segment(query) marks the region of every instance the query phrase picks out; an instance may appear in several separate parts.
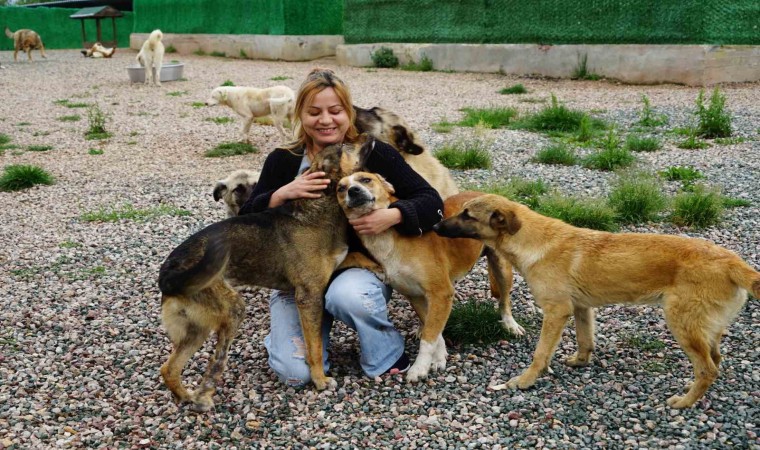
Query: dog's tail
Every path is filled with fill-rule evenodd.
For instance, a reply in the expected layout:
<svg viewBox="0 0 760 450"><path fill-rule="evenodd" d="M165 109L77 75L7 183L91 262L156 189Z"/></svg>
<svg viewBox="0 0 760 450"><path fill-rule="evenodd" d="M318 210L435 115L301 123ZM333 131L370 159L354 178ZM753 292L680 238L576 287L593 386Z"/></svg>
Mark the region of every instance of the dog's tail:
<svg viewBox="0 0 760 450"><path fill-rule="evenodd" d="M9 28L6 25L5 30L5 34L8 38L13 39L13 32L11 32Z"/></svg>
<svg viewBox="0 0 760 450"><path fill-rule="evenodd" d="M760 299L760 272L755 270L743 261L737 258L729 263L729 276L734 283L750 292L756 299Z"/></svg>
<svg viewBox="0 0 760 450"><path fill-rule="evenodd" d="M202 233L206 236L198 234L189 238L173 251L160 268L158 283L162 294L170 296L176 296L180 295L189 296L201 291L224 272L230 257L230 245L223 235L212 233Z"/></svg>

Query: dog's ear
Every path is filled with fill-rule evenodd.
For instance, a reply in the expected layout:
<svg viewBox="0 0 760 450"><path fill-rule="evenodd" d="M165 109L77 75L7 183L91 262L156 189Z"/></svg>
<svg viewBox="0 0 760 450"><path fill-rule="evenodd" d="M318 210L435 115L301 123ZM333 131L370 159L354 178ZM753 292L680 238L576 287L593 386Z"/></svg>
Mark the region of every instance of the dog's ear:
<svg viewBox="0 0 760 450"><path fill-rule="evenodd" d="M410 131L405 127L401 125L394 125L392 128L392 138L398 150L414 155L419 155L425 150L415 143Z"/></svg>
<svg viewBox="0 0 760 450"><path fill-rule="evenodd" d="M383 176L379 174L375 174L375 175L378 179L382 187L390 194L395 194L395 189L391 183L386 180Z"/></svg>
<svg viewBox="0 0 760 450"><path fill-rule="evenodd" d="M362 136L366 136L364 142L363 142L359 151L358 164L357 170L359 171L366 168L366 163L370 155L374 149L375 141L376 140L372 139L365 135Z"/></svg>
<svg viewBox="0 0 760 450"><path fill-rule="evenodd" d="M511 235L516 234L522 226L520 221L514 212L509 210L504 211L496 209L492 212L489 225L494 229L501 232L506 232Z"/></svg>
<svg viewBox="0 0 760 450"><path fill-rule="evenodd" d="M221 181L219 181L215 186L214 190L213 191L213 196L215 201L219 201L227 190L227 187L225 183Z"/></svg>

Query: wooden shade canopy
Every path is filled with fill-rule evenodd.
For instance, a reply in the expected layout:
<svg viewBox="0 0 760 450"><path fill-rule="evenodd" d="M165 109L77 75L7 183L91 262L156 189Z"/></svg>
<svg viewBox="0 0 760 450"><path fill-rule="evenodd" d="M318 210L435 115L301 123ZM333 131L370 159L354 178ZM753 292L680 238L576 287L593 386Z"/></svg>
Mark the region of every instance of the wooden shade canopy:
<svg viewBox="0 0 760 450"><path fill-rule="evenodd" d="M81 20L81 24L83 44L83 48L90 48L95 42L99 42L106 47L118 47L117 39L116 18L123 17L123 13L116 9L110 6L93 7L84 8L71 15L70 18ZM102 39L101 19L111 18L113 33L113 39L108 41ZM88 41L86 36L85 23L87 19L94 19L96 23L97 36L95 41Z"/></svg>

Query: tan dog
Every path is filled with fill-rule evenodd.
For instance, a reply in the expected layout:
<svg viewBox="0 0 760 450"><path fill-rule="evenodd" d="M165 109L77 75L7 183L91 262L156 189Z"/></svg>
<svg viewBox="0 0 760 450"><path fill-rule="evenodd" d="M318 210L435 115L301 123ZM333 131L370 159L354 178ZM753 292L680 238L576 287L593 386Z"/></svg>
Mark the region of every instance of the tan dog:
<svg viewBox="0 0 760 450"><path fill-rule="evenodd" d="M18 61L17 57L19 50L26 52L28 56L28 60L32 62L32 57L31 50L40 50L41 56L46 59L46 56L44 46L40 37L35 31L28 29L20 29L12 33L6 25L5 30L6 36L14 41L14 61Z"/></svg>
<svg viewBox="0 0 760 450"><path fill-rule="evenodd" d="M573 367L588 365L594 346L594 321L593 308L616 303L634 304L659 303L663 305L666 323L694 366L695 379L685 396L674 395L666 402L673 408L688 408L698 401L717 377L721 355L719 345L723 332L736 316L746 301L748 291L760 298L760 274L732 252L705 240L667 235L628 233L616 234L574 227L559 220L543 216L524 206L495 195L487 195L467 202L462 213L435 225L434 230L443 236L477 238L509 260L524 277L544 315L540 338L531 365L524 372L507 383L509 387L527 389L547 369L568 318L574 316L578 349L565 363Z"/></svg>
<svg viewBox="0 0 760 450"><path fill-rule="evenodd" d="M136 58L137 62L145 69L145 84L150 84L152 82L157 86L161 86L161 72L165 50L164 46L162 42L163 34L158 28L150 33L149 37L143 44Z"/></svg>
<svg viewBox="0 0 760 450"><path fill-rule="evenodd" d="M386 282L409 299L422 323L419 355L407 375L408 380L414 382L426 377L430 370L443 370L446 365L446 349L442 334L451 310L454 294L454 282L464 277L472 268L483 253L483 243L473 239L445 239L431 232L418 236L404 236L391 228L377 235L359 235L364 246L383 269ZM380 175L364 172L358 172L341 179L337 186L338 201L349 219L360 217L374 210L387 208L395 200L393 187ZM500 307L504 325L514 334L521 334L525 331L514 321L511 313L510 293L512 281L512 268L493 252L487 252L490 271L498 287ZM444 204L445 214L449 216L460 212L464 202L484 194L474 192L463 192L447 199Z"/></svg>
<svg viewBox="0 0 760 450"><path fill-rule="evenodd" d="M243 140L249 142L248 133L255 118L269 116L283 140L289 141L293 137L287 135L282 125L287 118L292 123L294 118L295 98L295 92L287 86L276 86L262 89L253 87L231 86L222 86L213 89L210 96L205 102L207 106L225 105L231 108L245 120L242 132Z"/></svg>
<svg viewBox="0 0 760 450"><path fill-rule="evenodd" d="M354 106L356 113L355 125L360 132L367 133L380 140L390 144L399 151L409 165L427 181L433 188L437 190L444 200L450 196L459 192L457 185L446 167L428 151L426 151L404 119L391 111L378 107L367 109Z"/></svg>
<svg viewBox="0 0 760 450"><path fill-rule="evenodd" d="M116 51L116 47L111 48L107 48L98 42L95 42L90 48L85 50L81 50L81 52L85 57L98 58L111 58Z"/></svg>
<svg viewBox="0 0 760 450"><path fill-rule="evenodd" d="M237 216L240 209L248 198L258 182L259 172L250 170L240 169L233 172L226 178L217 182L213 191L213 196L215 201L223 200L227 208L227 213L228 217Z"/></svg>

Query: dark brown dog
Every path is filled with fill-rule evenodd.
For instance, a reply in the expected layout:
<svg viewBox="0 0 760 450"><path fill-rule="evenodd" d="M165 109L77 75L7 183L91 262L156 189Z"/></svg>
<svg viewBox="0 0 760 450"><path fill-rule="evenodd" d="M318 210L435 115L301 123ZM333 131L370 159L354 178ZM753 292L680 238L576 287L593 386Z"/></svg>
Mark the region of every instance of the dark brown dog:
<svg viewBox="0 0 760 450"><path fill-rule="evenodd" d="M233 217L209 226L189 238L172 251L161 267L158 282L162 295L162 322L173 344L173 350L168 360L160 369L165 383L179 401L191 403L194 409L204 411L213 407L212 395L226 365L228 350L245 315L245 304L232 285L251 285L269 288L294 290L306 348L306 358L314 385L320 390L336 386L334 379L324 376L321 331L324 292L334 269L346 258L347 246L346 240L347 220L336 201L334 184L318 199L302 199L259 213ZM358 146L329 146L317 155L310 169L323 171L335 183L357 166L361 155ZM216 331L218 338L216 348L198 390L189 393L181 382L181 372L188 360L205 342L211 331Z"/></svg>
<svg viewBox="0 0 760 450"><path fill-rule="evenodd" d="M486 195L466 202L461 213L436 225L433 229L443 236L455 238L466 237L479 239L511 262L524 277L544 315L540 338L531 364L524 372L507 383L508 387L525 389L533 385L539 375L546 371L570 316L574 316L578 351L565 362L574 367L588 365L594 346L594 323L593 308L616 303L633 304L662 303L667 325L694 366L695 379L684 396L674 395L666 401L673 409L690 407L701 398L717 377L721 355L719 346L724 330L733 320L746 301L748 291L760 298L760 275L733 252L704 240L677 236L636 233L610 233L575 227L532 211L525 206L495 195Z"/></svg>
<svg viewBox="0 0 760 450"><path fill-rule="evenodd" d="M475 239L445 239L432 232L416 236L404 236L391 228L377 235L359 235L362 242L373 258L382 266L385 282L409 299L422 323L420 335L421 340L419 354L407 375L407 380L414 382L427 377L430 370L445 370L447 353L442 334L452 308L455 282L467 275L483 253L484 245ZM396 200L393 187L380 175L364 172L357 172L342 179L338 184L338 201L349 219L360 217L377 209L384 209ZM493 251L486 251L492 282L498 286L499 301L504 326L514 334L524 334L523 328L515 322L511 314L510 292L512 283L512 267ZM485 194L475 192L463 192L446 199L444 206L445 218L461 212L463 202Z"/></svg>
<svg viewBox="0 0 760 450"><path fill-rule="evenodd" d="M46 59L46 56L44 46L40 37L35 31L28 29L22 29L12 32L6 25L5 30L6 36L14 41L14 61L17 61L17 55L20 50L26 52L28 56L28 60L32 62L31 50L40 50L41 56Z"/></svg>

